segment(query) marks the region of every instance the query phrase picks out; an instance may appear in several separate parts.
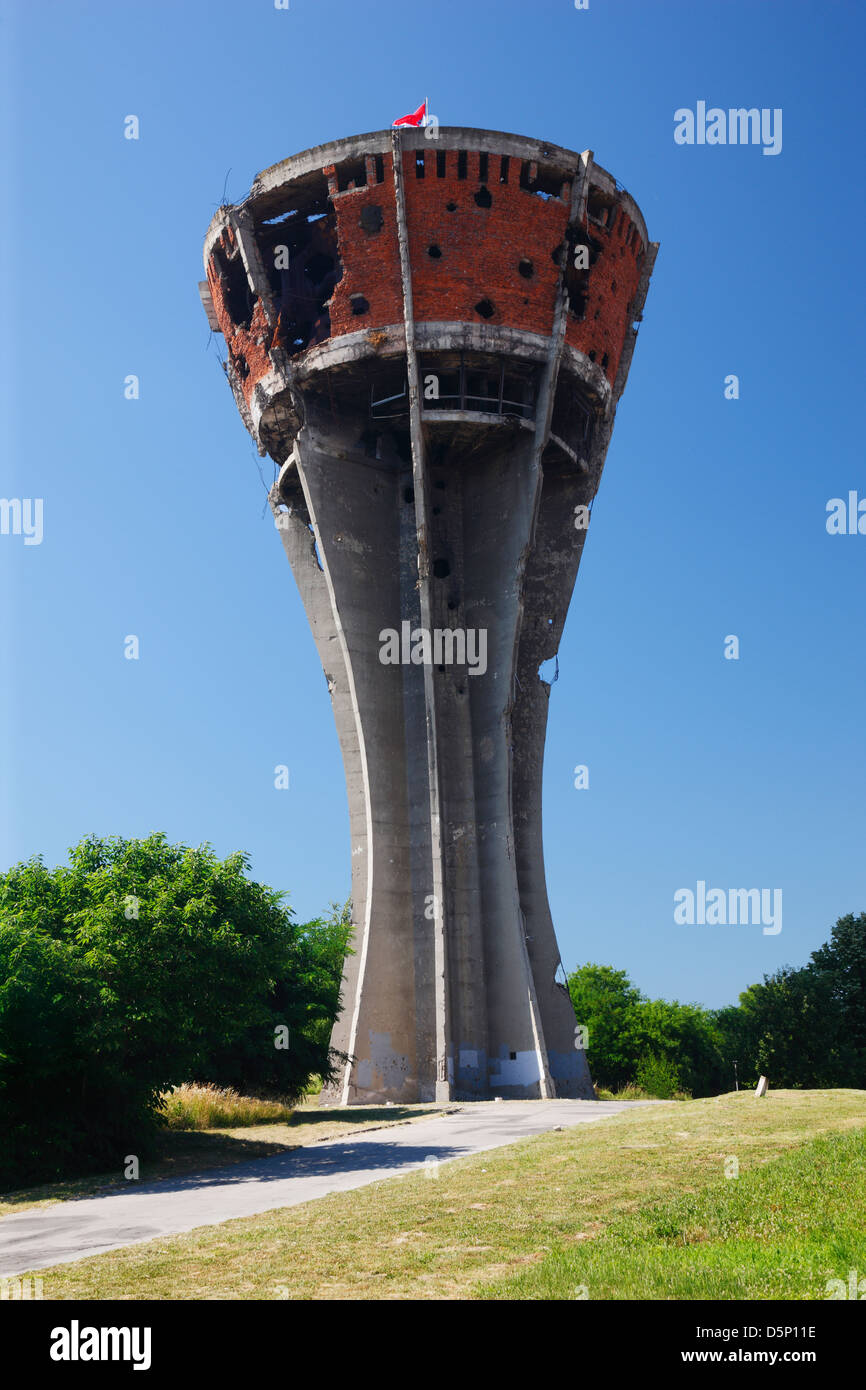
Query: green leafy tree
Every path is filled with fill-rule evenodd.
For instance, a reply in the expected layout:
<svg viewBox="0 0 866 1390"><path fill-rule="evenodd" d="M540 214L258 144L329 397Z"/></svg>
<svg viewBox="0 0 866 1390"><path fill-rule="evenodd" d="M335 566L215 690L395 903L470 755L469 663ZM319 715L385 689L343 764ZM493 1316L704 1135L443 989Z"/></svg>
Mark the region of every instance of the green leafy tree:
<svg viewBox="0 0 866 1390"><path fill-rule="evenodd" d="M65 1173L72 1164L119 1163L127 1153L145 1154L152 1147L161 1093L182 1081L205 1080L269 1090L291 1099L303 1091L313 1073L332 1075L328 1036L339 1002L340 929L336 923L297 925L281 894L247 878L248 859L238 852L220 861L208 846L170 845L163 834L140 840L87 838L71 851L68 865L48 870L40 858L16 866L0 877L0 1100L5 1122L0 1135L0 1175L27 1179Z"/></svg>
<svg viewBox="0 0 866 1390"><path fill-rule="evenodd" d="M720 1011L717 1017L726 1058L739 1058L741 1079L751 1085L759 1074L766 1074L776 1085L792 1087L866 1086L866 914L848 915L837 921L826 944L813 953L808 964L798 969L787 965L741 993L739 1008Z"/></svg>
<svg viewBox="0 0 866 1390"><path fill-rule="evenodd" d="M615 1090L637 1079L640 1069L654 1066L656 1075L663 1078L667 1094L670 1078L675 1077L674 1091L682 1087L697 1095L711 1094L719 1088L724 1066L720 1034L710 1011L673 1001L648 999L634 986L624 971L589 963L574 971L567 980L578 1023L585 1024L588 1034L587 1057L593 1078L599 1086Z"/></svg>
<svg viewBox="0 0 866 1390"><path fill-rule="evenodd" d="M833 928L828 942L813 954L808 969L814 977L820 977L825 983L834 1011L838 1011L839 1027L835 1042L836 1068L846 1076L845 1084L857 1087L866 1087L866 912L858 915L848 914L838 919Z"/></svg>
<svg viewBox="0 0 866 1390"><path fill-rule="evenodd" d="M641 996L624 971L588 962L568 975L568 987L578 1024L585 1027L588 1039L586 1053L591 1074L596 1084L604 1088L617 1089L633 1078L638 1049L635 1034L636 1015Z"/></svg>

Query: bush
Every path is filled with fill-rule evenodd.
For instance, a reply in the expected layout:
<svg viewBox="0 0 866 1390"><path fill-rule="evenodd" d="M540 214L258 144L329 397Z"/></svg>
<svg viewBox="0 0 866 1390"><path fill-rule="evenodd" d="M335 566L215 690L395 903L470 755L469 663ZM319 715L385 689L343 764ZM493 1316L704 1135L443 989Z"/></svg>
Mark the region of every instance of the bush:
<svg viewBox="0 0 866 1390"><path fill-rule="evenodd" d="M192 849L154 834L143 841L88 838L70 852L69 865L49 870L38 858L0 875L0 1112L0 1181L7 1184L68 1175L86 1168L120 1166L126 1155L152 1153L160 1095L178 1084L199 1079L274 1093L289 1101L303 1093L313 1074L333 1075L328 1038L339 1004L340 973L348 929L345 912L324 923L296 924L280 893L247 879L248 860L240 853L219 861L208 846Z"/></svg>
<svg viewBox="0 0 866 1390"><path fill-rule="evenodd" d="M680 1091L680 1079L676 1068L670 1060L664 1057L649 1055L639 1063L635 1077L635 1086L650 1098L661 1099L673 1099Z"/></svg>

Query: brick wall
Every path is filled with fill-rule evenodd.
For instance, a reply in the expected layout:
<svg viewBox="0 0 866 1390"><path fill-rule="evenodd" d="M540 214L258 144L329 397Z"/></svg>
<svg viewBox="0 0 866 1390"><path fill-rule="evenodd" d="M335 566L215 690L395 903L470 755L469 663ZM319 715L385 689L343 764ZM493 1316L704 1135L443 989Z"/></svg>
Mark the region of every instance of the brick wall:
<svg viewBox="0 0 866 1390"><path fill-rule="evenodd" d="M610 383L614 382L629 323L629 306L638 286L645 251L638 230L617 204L614 223L610 230L589 219L584 224L587 234L601 244L602 248L590 270L587 300L583 319L577 320L568 315L565 340L573 347L588 355L602 367Z"/></svg>
<svg viewBox="0 0 866 1390"><path fill-rule="evenodd" d="M438 150L433 140L427 149L403 153L405 195L416 321L486 322L544 335L551 331L560 261L564 253L571 183L546 197L521 186L522 160L489 153L485 172L479 151ZM342 276L330 299L331 338L401 321L403 307L391 154L365 160L367 185L339 191L339 167L324 167L335 217ZM584 230L594 244L583 317L567 314L566 341L598 364L613 384L629 324L629 308L639 281L645 250L636 228L618 203L609 226L585 218ZM268 372L271 335L261 304L256 301L248 329L232 321L214 249L207 271L216 313L248 403L256 383ZM232 231L227 227L217 244L224 257L232 250ZM417 172L419 157L423 162L423 178ZM479 303L493 312L479 313Z"/></svg>
<svg viewBox="0 0 866 1390"><path fill-rule="evenodd" d="M416 321L447 320L478 323L486 320L474 308L479 301L488 300L495 311L486 321L540 334L550 333L554 313L558 268L551 256L563 242L569 209L568 200L546 199L519 187L520 160L508 160L506 184L501 182L501 157L489 154L486 188L491 206L480 206L476 200L482 188L478 152L467 151L465 179L458 178L458 150L444 150L445 177L438 177L435 141L425 155L424 178L417 178L414 151L404 153L406 202ZM431 245L442 252L437 259L428 254ZM521 260L529 276L519 274Z"/></svg>

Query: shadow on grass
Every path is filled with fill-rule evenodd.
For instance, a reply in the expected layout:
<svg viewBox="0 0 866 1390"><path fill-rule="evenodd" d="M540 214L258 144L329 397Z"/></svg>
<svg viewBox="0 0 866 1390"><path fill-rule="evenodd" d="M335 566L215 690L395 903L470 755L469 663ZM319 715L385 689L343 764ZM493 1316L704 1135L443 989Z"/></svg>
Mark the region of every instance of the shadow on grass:
<svg viewBox="0 0 866 1390"><path fill-rule="evenodd" d="M153 1158L141 1160L139 1182L153 1182L284 1153L290 1147L283 1143L238 1138L219 1133L163 1130L156 1139L157 1151ZM117 1171L77 1175L68 1179L0 1192L0 1217L7 1214L7 1210L20 1204L72 1200L120 1188L129 1189L132 1183Z"/></svg>
<svg viewBox="0 0 866 1390"><path fill-rule="evenodd" d="M313 1124L321 1122L359 1124L369 1125L378 1121L394 1121L410 1119L422 1112L416 1108L395 1106L381 1107L365 1106L356 1108L326 1107L295 1110L290 1120L286 1123L291 1127L300 1124Z"/></svg>
<svg viewBox="0 0 866 1390"><path fill-rule="evenodd" d="M151 1159L141 1159L139 1178L135 1186L191 1175L292 1151L300 1145L257 1138L245 1138L220 1131L203 1131L163 1129L158 1132L156 1153ZM18 1205L72 1200L122 1188L128 1190L132 1185L120 1171L83 1173L68 1178L0 1192L0 1219ZM335 1122L373 1127L380 1123L407 1120L419 1115L417 1107L364 1107L353 1108L327 1107L296 1110L289 1119L272 1122L284 1128ZM268 1121L260 1121L256 1127L264 1128Z"/></svg>

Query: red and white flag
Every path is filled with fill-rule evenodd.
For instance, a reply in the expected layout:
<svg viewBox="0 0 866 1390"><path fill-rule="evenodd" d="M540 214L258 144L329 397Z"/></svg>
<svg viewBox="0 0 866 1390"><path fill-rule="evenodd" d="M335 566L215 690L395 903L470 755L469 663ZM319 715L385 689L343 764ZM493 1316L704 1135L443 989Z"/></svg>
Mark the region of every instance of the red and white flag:
<svg viewBox="0 0 866 1390"><path fill-rule="evenodd" d="M411 126L416 127L425 125L427 114L427 98L418 109L414 112L397 119L392 124L393 127Z"/></svg>

